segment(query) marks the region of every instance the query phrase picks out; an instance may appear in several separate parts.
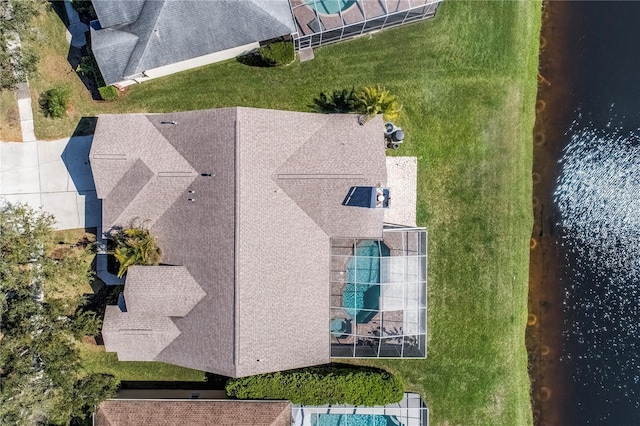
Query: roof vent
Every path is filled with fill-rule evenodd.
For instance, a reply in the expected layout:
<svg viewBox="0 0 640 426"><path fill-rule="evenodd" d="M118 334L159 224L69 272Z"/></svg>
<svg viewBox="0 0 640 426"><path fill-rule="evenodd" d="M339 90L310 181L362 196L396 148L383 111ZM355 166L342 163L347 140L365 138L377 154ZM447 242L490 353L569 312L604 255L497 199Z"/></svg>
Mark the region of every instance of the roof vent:
<svg viewBox="0 0 640 426"><path fill-rule="evenodd" d="M355 186L350 188L348 193L341 205L348 206L370 208L389 208L390 194L389 189L385 188L359 186Z"/></svg>

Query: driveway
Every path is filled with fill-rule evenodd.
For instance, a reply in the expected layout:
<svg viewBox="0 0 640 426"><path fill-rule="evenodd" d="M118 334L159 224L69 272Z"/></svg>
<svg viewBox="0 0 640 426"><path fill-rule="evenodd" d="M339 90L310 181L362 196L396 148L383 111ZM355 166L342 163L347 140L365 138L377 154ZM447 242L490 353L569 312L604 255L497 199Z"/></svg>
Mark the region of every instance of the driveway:
<svg viewBox="0 0 640 426"><path fill-rule="evenodd" d="M20 143L6 142L0 143L0 196L11 202L25 202L34 207L41 207L56 217L54 228L59 229L67 229L97 227L101 227L101 201L97 199L93 178L89 164L88 157L92 141L92 136L56 140Z"/></svg>

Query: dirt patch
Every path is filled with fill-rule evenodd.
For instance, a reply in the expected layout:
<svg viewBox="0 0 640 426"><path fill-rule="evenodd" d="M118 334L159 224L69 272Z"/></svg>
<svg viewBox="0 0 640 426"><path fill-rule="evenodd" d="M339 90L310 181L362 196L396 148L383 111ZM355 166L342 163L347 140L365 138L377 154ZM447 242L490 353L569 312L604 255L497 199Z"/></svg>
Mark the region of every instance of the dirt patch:
<svg viewBox="0 0 640 426"><path fill-rule="evenodd" d="M11 91L0 91L0 140L5 141L22 141L22 136L18 106L14 93Z"/></svg>
<svg viewBox="0 0 640 426"><path fill-rule="evenodd" d="M563 285L560 277L561 273L557 250L555 226L558 217L553 202L553 193L559 172L558 161L562 156L563 137L566 126L566 114L570 88L566 62L568 47L565 43L566 38L563 32L570 24L569 6L567 2L545 2L544 7L541 46L538 100L536 106L537 117L534 130L533 195L534 226L532 236L530 263L529 319L526 334L526 341L529 359L529 372L532 385L531 396L535 425L563 425L566 418L565 395L571 391L564 365L560 361L563 348Z"/></svg>

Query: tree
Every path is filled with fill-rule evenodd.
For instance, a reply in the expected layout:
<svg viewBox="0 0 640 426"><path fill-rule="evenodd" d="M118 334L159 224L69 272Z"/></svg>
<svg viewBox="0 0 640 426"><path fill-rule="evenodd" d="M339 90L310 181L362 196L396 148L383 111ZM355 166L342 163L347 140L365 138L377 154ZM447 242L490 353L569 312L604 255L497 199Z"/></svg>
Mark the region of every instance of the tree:
<svg viewBox="0 0 640 426"><path fill-rule="evenodd" d="M114 255L120 266L117 276L122 278L129 266L136 265L156 265L160 263L161 259L161 251L158 245L157 240L144 225L136 226L132 223L132 227L112 233L112 237L116 243L116 247Z"/></svg>
<svg viewBox="0 0 640 426"><path fill-rule="evenodd" d="M17 47L15 43L17 37L27 38L28 34L37 31L37 26L30 25L33 19L39 14L42 6L45 2L41 0L0 0L0 89L14 89L17 83L23 82L29 77L35 74L38 59L35 51Z"/></svg>
<svg viewBox="0 0 640 426"><path fill-rule="evenodd" d="M23 204L0 204L0 420L0 424L24 425L43 424L68 424L72 417L83 417L85 413L78 411L76 397L80 389L90 389L93 393L89 396L84 397L84 401L97 401L111 396L117 384L112 376L87 379L88 375L81 367L79 355L74 338L74 331L93 329L94 320L88 315L81 315L75 320L65 314L65 304L48 295L49 281L54 277L61 280L70 278L70 272L79 277L87 277L86 264L78 263L74 269L70 263L64 264L47 254L51 252L53 216L34 210ZM86 380L97 380L104 385L88 387Z"/></svg>
<svg viewBox="0 0 640 426"><path fill-rule="evenodd" d="M74 418L85 419L89 411L95 406L105 399L110 397L115 394L117 387L116 383L111 375L94 373L86 376L76 382L74 389L73 398L72 415Z"/></svg>
<svg viewBox="0 0 640 426"><path fill-rule="evenodd" d="M395 95L390 94L388 90L380 86L373 87L369 86L353 94L353 110L362 114L369 120L381 112L385 120L393 120L397 118L402 108Z"/></svg>
<svg viewBox="0 0 640 426"><path fill-rule="evenodd" d="M76 339L80 339L84 336L96 336L100 331L102 325L102 321L93 311L82 311L72 319L71 325L71 329Z"/></svg>

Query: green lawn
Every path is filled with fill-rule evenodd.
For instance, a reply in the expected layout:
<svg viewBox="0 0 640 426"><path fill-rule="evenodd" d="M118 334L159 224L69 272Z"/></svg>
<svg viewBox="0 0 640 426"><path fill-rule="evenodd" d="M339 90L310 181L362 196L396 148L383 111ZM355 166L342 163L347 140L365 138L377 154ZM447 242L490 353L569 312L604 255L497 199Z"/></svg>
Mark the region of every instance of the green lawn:
<svg viewBox="0 0 640 426"><path fill-rule="evenodd" d="M524 335L527 311L529 237L532 225L531 200L532 133L536 90L537 56L541 1L447 1L441 5L436 19L316 50L316 60L279 69L254 68L230 61L152 81L131 88L125 98L111 104L91 101L73 74L62 76L77 92L74 114L65 121L36 118L36 133L42 137L60 137L72 133L80 117L109 112L192 110L236 105L309 111L317 93L367 84L382 84L396 94L405 106L399 122L407 134L405 145L393 155L416 155L419 160L418 220L429 229L429 354L426 360L389 361L377 363L402 373L408 388L422 392L431 410L431 422L437 425L469 424L512 425L532 423ZM33 85L35 93L54 84L53 76L43 76ZM51 20L49 38L59 37L60 28ZM105 370L115 363L105 358ZM103 368L92 360L93 369Z"/></svg>
<svg viewBox="0 0 640 426"><path fill-rule="evenodd" d="M80 347L81 358L83 366L89 373L104 373L113 374L118 380L125 381L179 381L196 382L205 380L205 376L203 372L180 367L159 362L119 362L116 354L111 352L105 352L103 347L82 343Z"/></svg>

